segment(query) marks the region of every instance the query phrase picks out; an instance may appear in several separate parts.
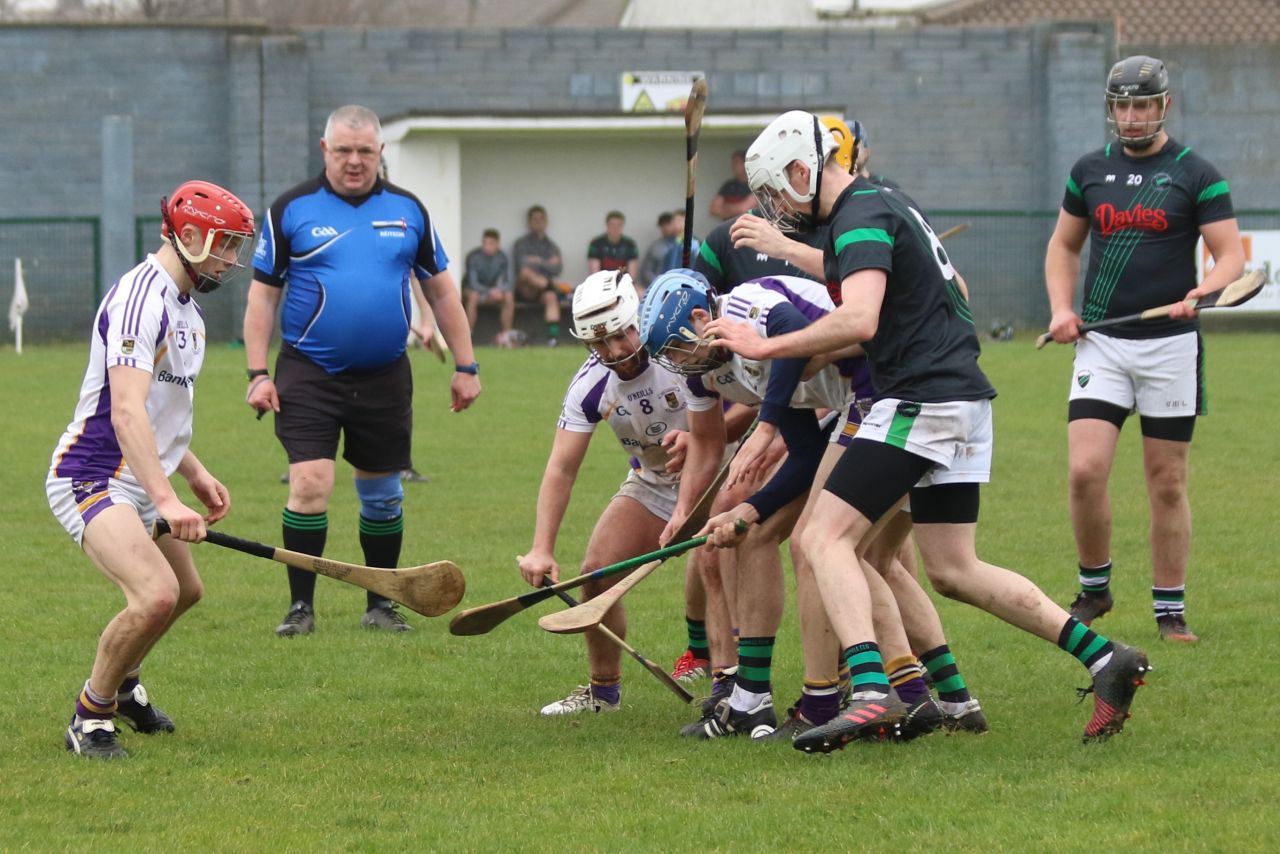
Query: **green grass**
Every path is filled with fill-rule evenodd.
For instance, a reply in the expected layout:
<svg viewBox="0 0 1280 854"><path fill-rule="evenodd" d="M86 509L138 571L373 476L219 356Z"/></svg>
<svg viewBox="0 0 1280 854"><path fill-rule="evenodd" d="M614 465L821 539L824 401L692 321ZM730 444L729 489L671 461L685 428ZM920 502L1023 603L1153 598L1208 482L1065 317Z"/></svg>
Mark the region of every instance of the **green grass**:
<svg viewBox="0 0 1280 854"><path fill-rule="evenodd" d="M782 744L690 743L674 736L690 712L637 666L625 662L625 710L599 719L541 720L536 708L573 688L586 672L580 639L541 633L531 612L483 637L453 638L443 619L411 618L417 630L403 637L372 636L357 628L364 594L328 579L320 581L318 634L286 643L271 634L288 605L283 567L205 545L196 551L208 594L150 657L144 676L153 698L179 722L176 735L149 739L125 731L126 763L88 763L64 754L60 732L93 657L97 634L120 605L120 597L66 538L47 510L42 485L50 451L72 410L85 356L81 348L32 348L26 355L0 354L5 400L0 625L7 699L1 716L0 849L286 849L775 850L809 848L992 850L1277 850L1280 749L1272 713L1280 682L1274 654L1280 579L1275 572L1276 379L1274 335L1212 335L1208 341L1211 417L1201 422L1193 451L1192 498L1196 521L1189 613L1204 642L1193 648L1159 646L1150 613L1146 510L1135 424L1126 430L1113 478L1117 609L1097 628L1147 648L1157 668L1124 734L1102 747L1078 744L1091 704L1076 705L1073 687L1088 682L1078 664L1054 649L963 605L939 601L954 651L994 730L985 738L935 736L907 746L856 746L831 757L807 757ZM468 607L522 591L513 558L529 544L537 488L563 390L580 351L483 351L485 393L473 412L448 413L446 368L417 353L417 463L433 482L408 486L404 564L452 558L468 576ZM1066 507L1064 415L1071 352L1064 347L1036 353L1025 340L988 347L982 361L998 388L995 482L985 490L979 546L986 559L1022 570L1061 603L1074 593L1074 559ZM230 533L278 544L285 463L268 421L256 422L243 404L242 352L214 348L200 383L194 449L233 493ZM633 644L655 660L672 661L684 645L679 564L665 568L629 597ZM600 435L583 469L560 542L561 563L571 568L626 465L611 435ZM330 514L329 556L359 562L354 493L341 473ZM775 655L778 704L799 693L799 650L790 611Z"/></svg>

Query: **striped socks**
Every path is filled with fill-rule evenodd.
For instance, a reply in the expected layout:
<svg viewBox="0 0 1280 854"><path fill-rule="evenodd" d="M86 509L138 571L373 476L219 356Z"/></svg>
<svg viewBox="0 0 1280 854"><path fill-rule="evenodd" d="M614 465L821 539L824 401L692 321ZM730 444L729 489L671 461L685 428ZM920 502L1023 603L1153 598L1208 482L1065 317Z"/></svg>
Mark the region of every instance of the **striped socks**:
<svg viewBox="0 0 1280 854"><path fill-rule="evenodd" d="M1061 630L1057 645L1077 658L1089 671L1091 675L1096 675L1111 660L1113 646L1109 640L1093 631L1074 617L1069 617Z"/></svg>
<svg viewBox="0 0 1280 854"><path fill-rule="evenodd" d="M1154 616L1158 619L1163 616L1183 616L1185 612L1185 585L1179 585L1175 587L1152 587L1153 606Z"/></svg>
<svg viewBox="0 0 1280 854"><path fill-rule="evenodd" d="M315 514L306 514L293 511L286 507L283 512L282 528L283 544L285 549L315 556L322 556L327 536L328 521L326 512ZM292 567L287 567L291 603L301 601L310 606L313 602L317 575Z"/></svg>
<svg viewBox="0 0 1280 854"><path fill-rule="evenodd" d="M1108 590L1112 569L1112 563L1110 559L1101 566L1091 568L1080 564L1078 577L1082 592L1098 594Z"/></svg>
<svg viewBox="0 0 1280 854"><path fill-rule="evenodd" d="M863 642L844 649L843 655L849 667L853 698L865 700L885 698L889 693L890 686L878 644L871 642Z"/></svg>

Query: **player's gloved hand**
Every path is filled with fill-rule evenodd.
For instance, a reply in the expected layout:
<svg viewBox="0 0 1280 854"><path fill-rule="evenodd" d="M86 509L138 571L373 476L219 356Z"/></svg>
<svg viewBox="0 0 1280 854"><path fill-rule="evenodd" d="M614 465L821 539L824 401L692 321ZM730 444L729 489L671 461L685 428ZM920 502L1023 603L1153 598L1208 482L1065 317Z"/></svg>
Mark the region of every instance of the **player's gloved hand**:
<svg viewBox="0 0 1280 854"><path fill-rule="evenodd" d="M544 577L550 577L553 582L559 582L559 567L553 556L549 553L536 550L532 550L527 555L517 555L518 569L527 583L536 588L542 586Z"/></svg>

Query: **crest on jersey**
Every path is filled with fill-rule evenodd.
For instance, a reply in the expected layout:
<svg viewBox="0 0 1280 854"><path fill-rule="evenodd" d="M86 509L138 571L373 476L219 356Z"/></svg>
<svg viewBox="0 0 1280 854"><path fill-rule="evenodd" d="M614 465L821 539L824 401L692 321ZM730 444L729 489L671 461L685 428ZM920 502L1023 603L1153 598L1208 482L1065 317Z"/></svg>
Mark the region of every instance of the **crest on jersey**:
<svg viewBox="0 0 1280 854"><path fill-rule="evenodd" d="M761 313L761 309L757 306L753 306L748 313L748 317L750 320L754 320L758 318Z"/></svg>
<svg viewBox="0 0 1280 854"><path fill-rule="evenodd" d="M136 343L134 338L122 338L120 348L122 354L126 356L132 355L134 351Z"/></svg>
<svg viewBox="0 0 1280 854"><path fill-rule="evenodd" d="M680 407L680 399L676 392L673 390L664 392L664 399L668 411L677 411Z"/></svg>
<svg viewBox="0 0 1280 854"><path fill-rule="evenodd" d="M1076 380L1080 388L1085 388L1089 383L1092 377L1092 373L1089 371L1082 371L1077 375Z"/></svg>
<svg viewBox="0 0 1280 854"><path fill-rule="evenodd" d="M647 436L654 437L662 436L667 430L667 424L664 422L653 422L644 429Z"/></svg>

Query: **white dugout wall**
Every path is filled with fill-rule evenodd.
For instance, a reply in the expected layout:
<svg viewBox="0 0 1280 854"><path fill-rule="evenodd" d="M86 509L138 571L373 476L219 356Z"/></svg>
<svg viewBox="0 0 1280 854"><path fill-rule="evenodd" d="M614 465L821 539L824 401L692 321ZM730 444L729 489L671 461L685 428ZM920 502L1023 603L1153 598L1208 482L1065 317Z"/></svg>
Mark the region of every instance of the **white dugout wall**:
<svg viewBox="0 0 1280 854"><path fill-rule="evenodd" d="M505 252L525 230L525 210L536 202L549 210L549 235L560 245L565 263L565 278L576 283L585 276L587 243L604 229L604 214L616 208L627 216L626 233L637 242L641 254L658 235L656 220L662 210L683 209L685 194L685 141L682 115L644 116L548 118L411 118L388 123L384 128L390 179L420 195L435 220L456 277L461 278L465 254L480 243L481 231L490 226L500 230ZM769 115L706 116L700 138L694 228L699 237L717 223L706 213L710 199L730 174L730 152L745 147L773 116Z"/></svg>

